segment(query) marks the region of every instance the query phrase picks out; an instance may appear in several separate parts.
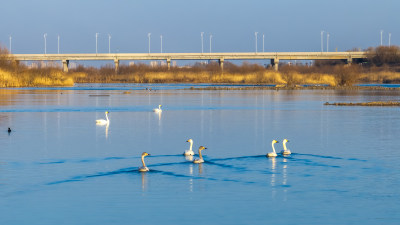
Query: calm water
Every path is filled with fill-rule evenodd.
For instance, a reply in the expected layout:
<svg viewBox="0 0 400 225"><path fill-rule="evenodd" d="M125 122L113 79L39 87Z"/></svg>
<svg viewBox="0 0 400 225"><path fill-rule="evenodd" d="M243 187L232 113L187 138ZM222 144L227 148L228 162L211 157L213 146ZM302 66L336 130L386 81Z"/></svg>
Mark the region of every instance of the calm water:
<svg viewBox="0 0 400 225"><path fill-rule="evenodd" d="M323 106L323 102L400 100L400 91L342 91L324 90L279 91L269 90L241 91L219 91L181 90L194 85L79 85L72 88L59 88L39 89L34 88L0 89L0 224L273 224L398 224L400 220L400 115L398 107L347 107ZM194 148L204 145L205 164L193 164L181 155L188 146L188 138L194 139ZM266 158L265 154L271 151L271 140L276 139L281 142L275 145L279 152L282 148L281 141L285 138L289 139L288 147L294 153L289 157ZM153 154L145 159L151 171L143 174L137 171L143 151ZM106 110L110 111L110 126L96 126L95 120L103 117ZM159 104L163 105L163 114L159 116L151 111ZM7 127L13 128L11 134L7 134ZM144 91L145 87L151 87L154 91Z"/></svg>

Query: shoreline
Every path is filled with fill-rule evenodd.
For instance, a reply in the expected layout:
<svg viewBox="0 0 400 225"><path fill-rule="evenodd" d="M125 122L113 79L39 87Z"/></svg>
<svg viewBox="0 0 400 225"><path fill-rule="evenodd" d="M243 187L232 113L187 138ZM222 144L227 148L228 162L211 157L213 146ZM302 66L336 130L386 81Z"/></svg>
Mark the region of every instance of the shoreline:
<svg viewBox="0 0 400 225"><path fill-rule="evenodd" d="M209 87L193 87L185 88L185 90L392 90L390 91L400 90L400 85L399 87L395 87L373 86L282 86L278 85L274 86L261 86L253 85L255 86L228 87L215 87L217 86Z"/></svg>
<svg viewBox="0 0 400 225"><path fill-rule="evenodd" d="M379 101L375 102L355 102L357 103L349 102L336 102L332 103L326 102L323 104L326 106L400 106L400 102L388 101Z"/></svg>
<svg viewBox="0 0 400 225"><path fill-rule="evenodd" d="M134 85L143 86L143 90L147 89L146 86L153 87L167 85L165 86L172 85L183 86L180 88L176 88L179 90L277 90L275 91L284 90L379 90L396 91L400 91L400 84L358 84L351 86L340 86L318 85L294 85L272 84L248 84L226 83L185 83L181 82L163 83L125 83L109 82L105 83L91 82L80 82L73 85L64 86L54 85L35 86L13 87L0 87L0 89L27 88L61 88L72 88L81 85L93 86L100 85L105 86L109 85L112 86L113 84L118 85Z"/></svg>

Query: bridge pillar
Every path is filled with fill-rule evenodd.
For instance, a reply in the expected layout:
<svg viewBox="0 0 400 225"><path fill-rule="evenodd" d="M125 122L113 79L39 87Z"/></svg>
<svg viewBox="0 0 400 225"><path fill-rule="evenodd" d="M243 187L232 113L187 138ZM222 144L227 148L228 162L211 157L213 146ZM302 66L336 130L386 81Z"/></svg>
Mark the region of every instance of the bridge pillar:
<svg viewBox="0 0 400 225"><path fill-rule="evenodd" d="M346 64L350 66L352 63L353 59L350 57L349 57L346 62Z"/></svg>
<svg viewBox="0 0 400 225"><path fill-rule="evenodd" d="M275 59L271 59L271 65L274 67L275 71L278 71L279 62L279 58L273 58Z"/></svg>
<svg viewBox="0 0 400 225"><path fill-rule="evenodd" d="M224 67L224 58L220 58L219 60L219 64L222 71Z"/></svg>
<svg viewBox="0 0 400 225"><path fill-rule="evenodd" d="M69 72L68 71L69 60L62 60L63 71L65 72Z"/></svg>
<svg viewBox="0 0 400 225"><path fill-rule="evenodd" d="M114 59L115 69L115 73L118 73L119 69L119 60L118 59Z"/></svg>
<svg viewBox="0 0 400 225"><path fill-rule="evenodd" d="M171 64L171 59L169 58L167 58L167 64L168 70L170 70Z"/></svg>

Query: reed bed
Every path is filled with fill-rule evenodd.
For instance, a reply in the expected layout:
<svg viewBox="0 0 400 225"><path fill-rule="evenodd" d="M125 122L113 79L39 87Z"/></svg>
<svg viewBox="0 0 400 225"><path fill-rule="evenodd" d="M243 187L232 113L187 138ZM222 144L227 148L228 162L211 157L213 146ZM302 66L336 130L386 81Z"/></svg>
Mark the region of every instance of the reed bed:
<svg viewBox="0 0 400 225"><path fill-rule="evenodd" d="M81 68L75 71L74 75L71 75L75 82L82 83L219 83L242 84L273 84L291 87L298 85L328 85L333 87L342 86L350 86L361 83L400 83L400 72L387 71L383 70L365 70L361 67L357 65L351 66L340 65L332 66L326 66L319 69L302 66L282 66L281 70L277 71L261 67L256 69L242 68L250 66L244 65L243 67L235 65L234 69L230 68L221 71L219 68L215 69L211 69L206 66L187 68L174 68L170 70L166 68L152 68L146 65L138 65L134 66L126 66L122 67L119 73L115 73L114 68L110 67L104 67L100 69L92 68Z"/></svg>
<svg viewBox="0 0 400 225"><path fill-rule="evenodd" d="M31 69L27 67L16 62L13 58L8 52L8 50L0 46L0 87L29 87L52 86L74 86L74 81L71 75L63 73L61 69L53 68L45 68Z"/></svg>

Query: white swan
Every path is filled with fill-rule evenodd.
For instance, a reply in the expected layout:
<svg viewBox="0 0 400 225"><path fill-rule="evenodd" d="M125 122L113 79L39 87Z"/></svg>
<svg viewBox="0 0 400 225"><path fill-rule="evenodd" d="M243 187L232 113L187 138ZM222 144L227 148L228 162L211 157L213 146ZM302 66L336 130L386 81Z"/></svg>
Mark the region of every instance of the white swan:
<svg viewBox="0 0 400 225"><path fill-rule="evenodd" d="M195 155L194 151L192 149L193 144L193 140L191 139L190 139L185 142L189 142L190 143L190 147L189 150L184 150L186 151L182 154L186 156L191 156Z"/></svg>
<svg viewBox="0 0 400 225"><path fill-rule="evenodd" d="M100 119L96 120L96 124L100 125L104 125L109 124L109 120L108 115L109 112L107 111L105 112L106 120L102 119Z"/></svg>
<svg viewBox="0 0 400 225"><path fill-rule="evenodd" d="M274 146L275 143L280 143L278 141L274 140L272 142L272 146L273 152L267 153L267 157L276 157L277 156Z"/></svg>
<svg viewBox="0 0 400 225"><path fill-rule="evenodd" d="M198 152L199 150L199 157L201 158L197 159L196 159L192 162L198 164L199 164L204 162L201 152L203 150L208 148L203 147L205 146L200 146Z"/></svg>
<svg viewBox="0 0 400 225"><path fill-rule="evenodd" d="M283 141L283 146L284 150L281 151L281 154L284 155L290 155L291 153L291 152L288 148L287 150L286 143L290 141L286 139L285 139Z"/></svg>
<svg viewBox="0 0 400 225"><path fill-rule="evenodd" d="M145 152L143 152L141 158L141 159L143 166L141 167L139 167L139 171L141 172L145 172L149 171L148 166L147 168L144 161L144 157L147 156L151 155Z"/></svg>
<svg viewBox="0 0 400 225"><path fill-rule="evenodd" d="M159 105L158 108L153 109L153 112L158 113L162 113L162 111L161 106L163 105Z"/></svg>

